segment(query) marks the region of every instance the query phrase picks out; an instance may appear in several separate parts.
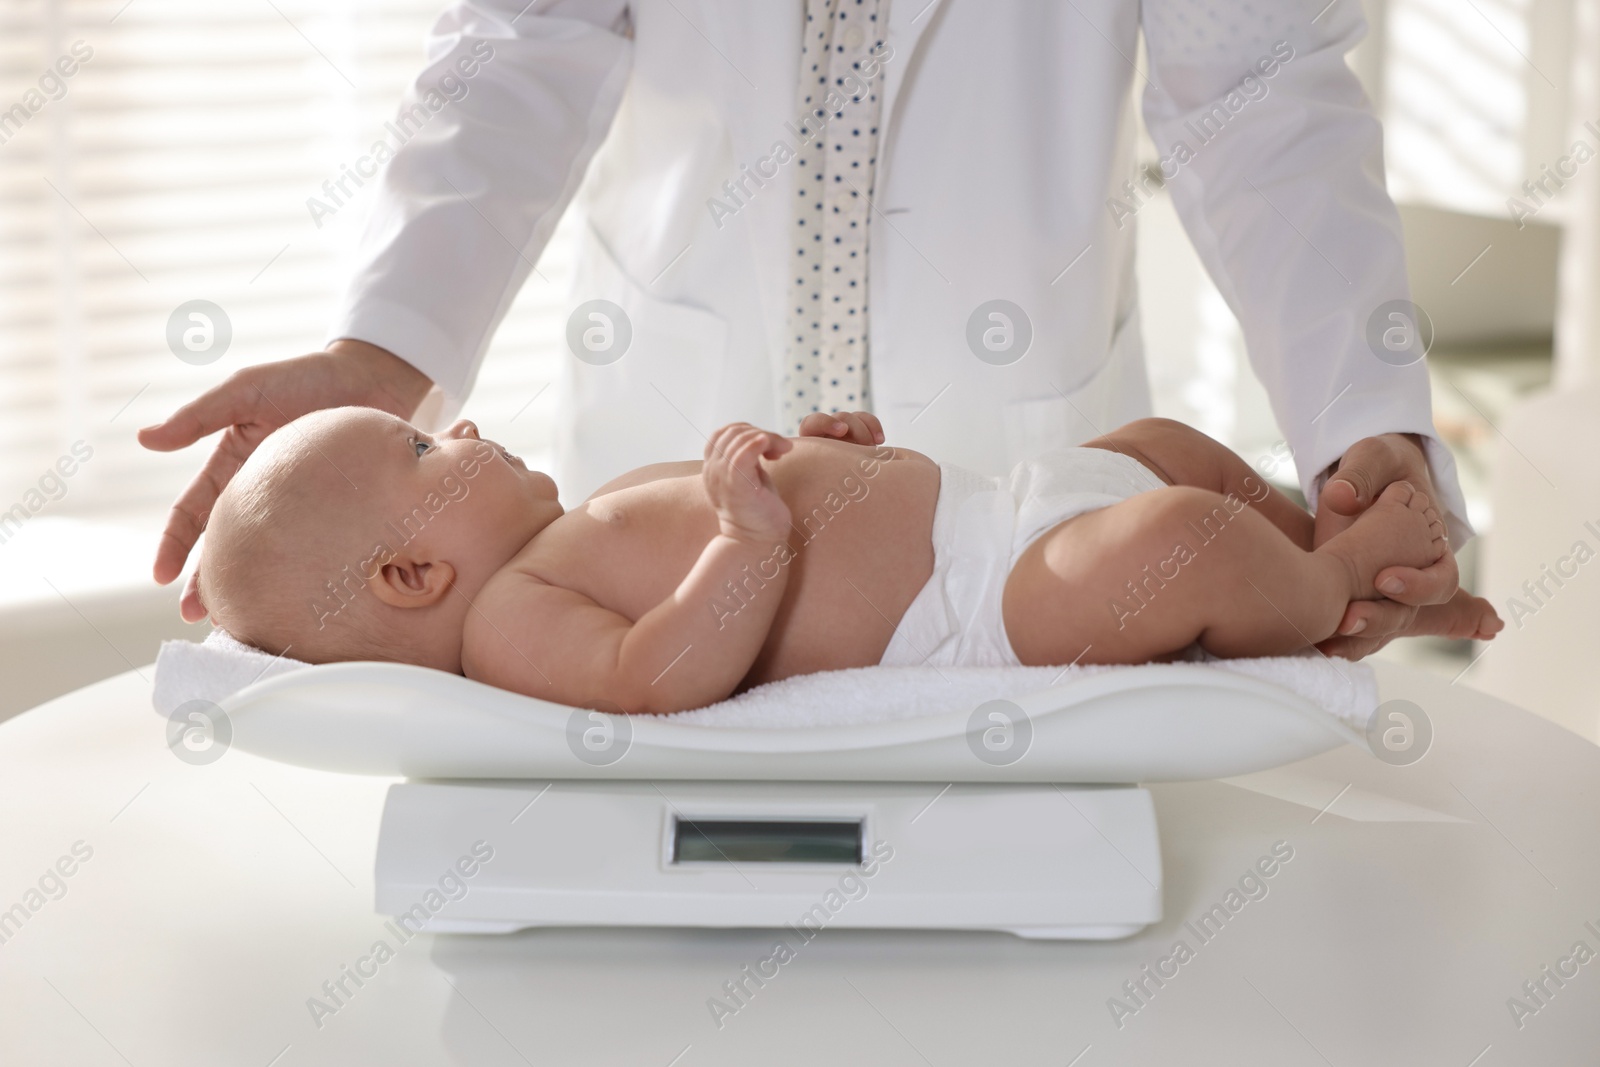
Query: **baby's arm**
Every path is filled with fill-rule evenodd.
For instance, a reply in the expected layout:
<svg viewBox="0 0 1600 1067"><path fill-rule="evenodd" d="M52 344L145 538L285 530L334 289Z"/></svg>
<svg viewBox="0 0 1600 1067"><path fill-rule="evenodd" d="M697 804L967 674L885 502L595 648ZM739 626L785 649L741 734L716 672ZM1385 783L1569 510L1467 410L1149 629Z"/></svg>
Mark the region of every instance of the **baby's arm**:
<svg viewBox="0 0 1600 1067"><path fill-rule="evenodd" d="M703 476L721 527L673 594L634 622L571 590L555 587L524 573L509 574L486 587L467 623L462 660L468 677L548 700L582 706L608 702L627 712L666 713L702 706L728 697L749 670L765 642L780 603L790 568L784 567L763 588L736 613L716 613L708 606L723 599L726 586L771 558L788 537L790 514L758 460L777 457L793 446L791 441L741 423L714 432L708 443Z"/></svg>

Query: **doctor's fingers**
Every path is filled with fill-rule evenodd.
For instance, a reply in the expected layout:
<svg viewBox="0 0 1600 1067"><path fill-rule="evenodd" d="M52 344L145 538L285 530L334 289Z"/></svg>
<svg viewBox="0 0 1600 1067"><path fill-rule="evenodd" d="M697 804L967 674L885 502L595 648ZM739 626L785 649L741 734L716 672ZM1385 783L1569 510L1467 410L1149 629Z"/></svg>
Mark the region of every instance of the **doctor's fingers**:
<svg viewBox="0 0 1600 1067"><path fill-rule="evenodd" d="M827 413L815 412L803 419L799 427L800 436L822 436L863 445L883 443L885 436L881 423L877 417L868 411Z"/></svg>
<svg viewBox="0 0 1600 1067"><path fill-rule="evenodd" d="M1328 509L1346 516L1355 516L1373 503L1387 486L1397 481L1408 481L1437 501L1430 474L1421 446L1401 433L1385 433L1358 440L1346 451L1322 490L1321 501Z"/></svg>
<svg viewBox="0 0 1600 1067"><path fill-rule="evenodd" d="M185 622L195 623L203 620L208 613L200 597L198 581L198 567L187 579L179 603L180 616Z"/></svg>
<svg viewBox="0 0 1600 1067"><path fill-rule="evenodd" d="M1375 575L1375 587L1388 598L1407 605L1420 606L1447 603L1459 590L1459 568L1453 553L1448 549L1441 558L1426 568L1420 569L1397 566L1386 568Z"/></svg>
<svg viewBox="0 0 1600 1067"><path fill-rule="evenodd" d="M247 423L257 419L263 405L255 379L254 368L246 368L232 374L221 383L180 407L160 423L141 428L137 433L138 442L147 449L164 452L182 449L226 427Z"/></svg>
<svg viewBox="0 0 1600 1067"><path fill-rule="evenodd" d="M258 444L275 429L302 413L301 388L282 388L287 373L291 385L298 383L300 360L240 369L216 386L176 410L162 422L139 430L137 439L144 447L161 452L184 448L220 430L225 431L204 466L184 490L169 513L152 573L159 584L169 584L178 574L205 525L217 497Z"/></svg>
<svg viewBox="0 0 1600 1067"><path fill-rule="evenodd" d="M1414 626L1418 609L1409 605L1383 600L1362 600L1349 603L1336 633L1315 646L1325 655L1358 660L1379 650L1395 637L1407 635Z"/></svg>
<svg viewBox="0 0 1600 1067"><path fill-rule="evenodd" d="M392 354L359 342L334 341L328 350L243 368L177 410L162 422L139 430L137 439L144 447L161 452L182 449L213 433L231 427L248 428L257 442L274 429L314 410L349 405L372 406L409 419L433 384L419 371Z"/></svg>
<svg viewBox="0 0 1600 1067"><path fill-rule="evenodd" d="M156 582L165 586L177 577L204 528L210 512L222 490L272 427L258 426L229 426L203 467L191 481L170 510L157 552L152 574Z"/></svg>
<svg viewBox="0 0 1600 1067"><path fill-rule="evenodd" d="M847 427L842 439L858 444L869 445L883 442L885 436L881 423L876 416L869 412L858 411L854 412L836 412L833 417L839 422Z"/></svg>

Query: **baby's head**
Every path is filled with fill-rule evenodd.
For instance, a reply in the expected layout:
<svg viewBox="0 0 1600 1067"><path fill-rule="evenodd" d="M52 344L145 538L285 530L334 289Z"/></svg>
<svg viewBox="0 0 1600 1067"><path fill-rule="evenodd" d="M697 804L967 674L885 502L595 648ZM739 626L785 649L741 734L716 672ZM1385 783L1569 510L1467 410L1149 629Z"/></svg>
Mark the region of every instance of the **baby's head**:
<svg viewBox="0 0 1600 1067"><path fill-rule="evenodd" d="M462 627L474 596L534 535L563 513L553 481L479 435L466 420L437 435L425 434L403 420L375 409L348 407L313 412L279 429L265 439L227 485L209 516L199 570L199 591L214 623L248 645L314 663L366 659L408 662L459 672Z"/></svg>

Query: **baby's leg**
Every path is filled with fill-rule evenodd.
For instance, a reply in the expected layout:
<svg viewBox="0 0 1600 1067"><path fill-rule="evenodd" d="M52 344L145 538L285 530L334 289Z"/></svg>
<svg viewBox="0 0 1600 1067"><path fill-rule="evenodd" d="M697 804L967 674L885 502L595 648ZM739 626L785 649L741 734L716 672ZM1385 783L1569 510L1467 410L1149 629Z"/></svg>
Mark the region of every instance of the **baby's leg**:
<svg viewBox="0 0 1600 1067"><path fill-rule="evenodd" d="M1247 501L1297 546L1309 551L1313 544L1313 516L1270 484L1235 452L1203 433L1175 420L1158 418L1137 419L1112 432L1084 443L1088 446L1120 452L1138 461L1170 485L1200 488Z"/></svg>
<svg viewBox="0 0 1600 1067"><path fill-rule="evenodd" d="M1279 655L1300 650L1332 635L1350 599L1369 595L1376 570L1404 559L1426 566L1443 550L1443 526L1424 495L1403 484L1392 487L1354 526L1313 552L1301 547L1255 509L1216 491L1180 486L1152 491L1066 521L1047 531L1023 552L1004 587L1003 616L1007 634L1022 664L1137 663L1172 656L1195 642L1217 656Z"/></svg>

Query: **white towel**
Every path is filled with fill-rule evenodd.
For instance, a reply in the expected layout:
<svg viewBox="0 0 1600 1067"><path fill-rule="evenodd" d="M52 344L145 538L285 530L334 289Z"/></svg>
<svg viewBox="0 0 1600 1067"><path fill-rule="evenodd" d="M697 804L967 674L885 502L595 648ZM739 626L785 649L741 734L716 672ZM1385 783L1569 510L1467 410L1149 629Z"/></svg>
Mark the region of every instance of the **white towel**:
<svg viewBox="0 0 1600 1067"><path fill-rule="evenodd" d="M182 640L163 641L157 657L152 702L157 711L167 717L179 706L192 700L203 700L215 703L259 680L311 666L305 662L281 656L275 657L239 641L219 628L212 630L201 643Z"/></svg>
<svg viewBox="0 0 1600 1067"><path fill-rule="evenodd" d="M987 700L1017 697L1103 672L1127 669L1115 666L1083 665L1072 667L867 667L797 676L763 685L716 704L670 716L674 721L692 725L785 728L859 724L910 718L973 707ZM162 644L156 665L153 704L164 716L194 698L217 702L256 681L312 665L285 657L273 657L214 629L202 643L167 641ZM1376 681L1369 666L1309 653L1293 656L1224 660L1205 657L1208 666L1254 677L1290 689L1359 731L1364 729L1378 703Z"/></svg>
<svg viewBox="0 0 1600 1067"><path fill-rule="evenodd" d="M675 721L695 725L785 728L845 725L902 719L976 707L987 700L1016 698L1106 672L1131 669L1112 665L1082 665L1073 667L867 667L797 676L759 686L720 703L670 716ZM1376 681L1369 666L1330 659L1314 652L1307 655L1226 660L1207 658L1204 665L1275 683L1299 695L1361 732L1378 703ZM1146 670L1194 667L1195 663L1143 665Z"/></svg>

